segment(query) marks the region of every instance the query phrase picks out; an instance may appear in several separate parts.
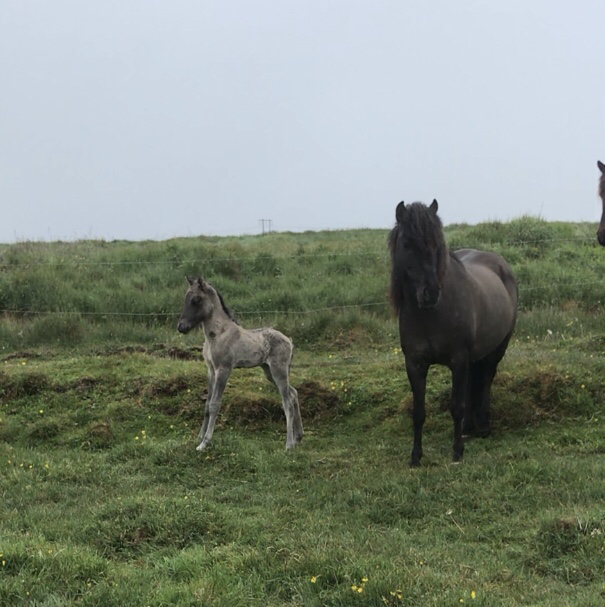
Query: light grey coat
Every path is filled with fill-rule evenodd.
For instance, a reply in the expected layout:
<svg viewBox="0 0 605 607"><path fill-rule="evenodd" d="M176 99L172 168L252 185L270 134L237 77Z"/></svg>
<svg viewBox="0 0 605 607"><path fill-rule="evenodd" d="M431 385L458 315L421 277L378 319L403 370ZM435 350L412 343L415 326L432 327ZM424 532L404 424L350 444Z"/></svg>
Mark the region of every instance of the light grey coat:
<svg viewBox="0 0 605 607"><path fill-rule="evenodd" d="M246 329L238 324L217 290L201 278L193 280L188 279L190 286L186 294L184 308L176 328L183 334L201 324L206 338L203 349L203 356L208 368L208 392L203 423L199 435L201 442L196 449L203 450L211 443L217 417L220 411L221 399L229 377L233 369L261 366L269 380L276 385L280 393L287 424L287 435L286 448L291 449L303 439L303 429L297 392L289 383L289 373L293 352L292 340L274 328Z"/></svg>

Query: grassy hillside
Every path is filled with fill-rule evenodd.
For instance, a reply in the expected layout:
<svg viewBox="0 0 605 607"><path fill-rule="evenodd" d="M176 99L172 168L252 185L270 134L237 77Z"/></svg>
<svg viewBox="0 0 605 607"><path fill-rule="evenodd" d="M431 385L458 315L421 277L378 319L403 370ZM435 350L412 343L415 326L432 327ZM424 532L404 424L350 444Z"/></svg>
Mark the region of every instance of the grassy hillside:
<svg viewBox="0 0 605 607"><path fill-rule="evenodd" d="M0 309L5 313L0 328L0 341L8 350L53 346L71 347L180 341L174 329L183 301L186 275L202 274L216 285L244 324L274 324L292 336L300 347L329 343L344 333L371 343L382 342L391 317L387 301L389 263L386 247L386 230L353 230L298 234L282 233L234 238L202 237L156 242L128 242L24 243L0 247ZM551 223L528 217L506 223L495 222L476 226L451 226L445 230L450 247L476 247L501 252L512 264L521 284L522 330L540 337L547 329L534 312L546 313L548 322L562 310L576 309L583 322L591 323L591 315L605 300L605 269L592 224Z"/></svg>
<svg viewBox="0 0 605 607"><path fill-rule="evenodd" d="M416 471L406 467L411 447L410 394L398 345L397 328L386 303L389 270L385 231L362 230L233 238L192 238L161 242L24 243L0 247L0 489L0 605L137 607L142 606L445 606L600 606L605 594L605 488L600 479L605 464L604 355L605 258L590 224L555 224L526 217L512 222L447 227L447 239L452 247L473 246L499 251L511 261L521 281L522 306L518 329L494 386L494 432L489 439L468 442L463 465L451 465L452 431L447 405L450 379L444 369L434 368L429 376L424 466ZM206 382L199 332L183 337L174 330L186 286L184 275L202 273L219 288L246 326L273 324L294 337L297 347L291 380L299 392L306 434L301 448L285 453L285 424L276 393L258 369L236 371L230 379L212 450L195 452Z"/></svg>

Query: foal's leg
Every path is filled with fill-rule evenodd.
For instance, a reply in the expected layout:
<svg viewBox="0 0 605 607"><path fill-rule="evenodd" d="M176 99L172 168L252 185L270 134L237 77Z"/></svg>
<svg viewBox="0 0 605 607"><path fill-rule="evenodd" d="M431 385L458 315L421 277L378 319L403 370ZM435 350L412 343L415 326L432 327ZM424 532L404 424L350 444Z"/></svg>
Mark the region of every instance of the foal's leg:
<svg viewBox="0 0 605 607"><path fill-rule="evenodd" d="M196 450L204 450L211 442L217 417L220 411L221 401L224 390L232 368L220 367L215 370L213 389L212 394L207 406L208 408L208 420L203 420L206 427L202 441L198 446Z"/></svg>
<svg viewBox="0 0 605 607"><path fill-rule="evenodd" d="M462 425L464 413L465 402L468 392L469 370L469 360L467 355L460 355L452 364L452 387L451 414L453 419L454 427L453 461L458 462L462 460L464 448L464 442L462 432Z"/></svg>
<svg viewBox="0 0 605 607"><path fill-rule="evenodd" d="M290 399L294 406L294 439L297 444L301 442L304 436L304 432L302 420L301 416L297 390L293 386L289 385Z"/></svg>
<svg viewBox="0 0 605 607"><path fill-rule="evenodd" d="M209 416L209 403L211 402L214 389L215 377L215 372L213 367L210 362L207 362L208 370L208 386L206 400L204 410L204 414L203 423L198 436L199 439L202 440L206 432L208 426Z"/></svg>
<svg viewBox="0 0 605 607"><path fill-rule="evenodd" d="M294 448L298 442L302 439L302 423L300 420L300 413L298 413L298 420L296 420L296 404L298 403L296 390L290 386L288 380L288 369L283 365L269 362L267 366L273 381L279 390L286 419L287 427L287 434L286 449ZM301 436L295 439L295 432L294 428L295 422L297 426L296 434Z"/></svg>
<svg viewBox="0 0 605 607"><path fill-rule="evenodd" d="M423 362L413 362L406 358L406 370L413 394L413 413L414 441L410 464L411 467L418 467L423 454L422 447L422 431L426 416L425 404L426 380L429 366Z"/></svg>

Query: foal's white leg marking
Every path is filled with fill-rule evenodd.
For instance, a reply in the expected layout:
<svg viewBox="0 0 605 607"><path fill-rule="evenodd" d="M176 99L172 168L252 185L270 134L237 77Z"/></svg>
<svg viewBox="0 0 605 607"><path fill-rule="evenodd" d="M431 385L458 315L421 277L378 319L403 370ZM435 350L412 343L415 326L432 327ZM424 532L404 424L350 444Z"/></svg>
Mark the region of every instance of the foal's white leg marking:
<svg viewBox="0 0 605 607"><path fill-rule="evenodd" d="M212 398L208 405L209 412L209 416L207 425L202 442L198 445L197 450L204 450L211 442L217 417L220 411L222 396L231 372L231 368L220 368L215 371L213 394L212 392Z"/></svg>

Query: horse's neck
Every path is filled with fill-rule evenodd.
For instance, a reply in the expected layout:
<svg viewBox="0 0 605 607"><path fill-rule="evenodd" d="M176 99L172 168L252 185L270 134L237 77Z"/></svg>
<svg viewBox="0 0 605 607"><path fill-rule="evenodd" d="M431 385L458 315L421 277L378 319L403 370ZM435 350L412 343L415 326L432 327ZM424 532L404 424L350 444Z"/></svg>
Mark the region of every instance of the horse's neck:
<svg viewBox="0 0 605 607"><path fill-rule="evenodd" d="M217 297L217 299L214 303L212 312L208 318L201 323L206 337L211 338L224 332L228 328L237 325L228 315L224 310Z"/></svg>

